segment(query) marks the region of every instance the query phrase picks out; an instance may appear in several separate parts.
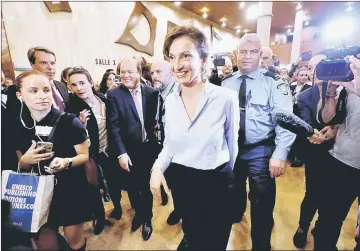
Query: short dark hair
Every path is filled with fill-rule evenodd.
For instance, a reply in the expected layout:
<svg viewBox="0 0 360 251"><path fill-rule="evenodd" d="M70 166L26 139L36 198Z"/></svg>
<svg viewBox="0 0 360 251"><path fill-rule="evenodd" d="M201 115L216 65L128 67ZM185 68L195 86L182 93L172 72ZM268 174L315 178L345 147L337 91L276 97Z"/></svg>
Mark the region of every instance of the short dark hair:
<svg viewBox="0 0 360 251"><path fill-rule="evenodd" d="M56 61L56 57L54 52L45 47L39 46L35 46L37 47L33 47L28 50L27 55L28 59L31 64L35 64L36 59L35 56L35 52L40 51L44 52L48 54L52 54L55 58L55 62Z"/></svg>
<svg viewBox="0 0 360 251"><path fill-rule="evenodd" d="M208 41L204 33L198 29L192 26L180 26L173 28L166 36L163 49L163 54L168 60L169 56L169 50L172 44L175 39L183 36L187 36L195 42L197 50L202 60L207 60L209 55L209 46Z"/></svg>
<svg viewBox="0 0 360 251"><path fill-rule="evenodd" d="M61 73L61 82L65 84L66 85L67 84L64 79L66 79L67 76L69 71L71 68L72 67L66 67Z"/></svg>
<svg viewBox="0 0 360 251"><path fill-rule="evenodd" d="M94 87L94 83L92 78L90 74L86 69L81 66L75 66L77 67L72 67L68 72L68 78L70 79L71 76L77 74L81 74L85 75L87 79L90 83L92 86L92 90L94 94L98 94L97 93Z"/></svg>

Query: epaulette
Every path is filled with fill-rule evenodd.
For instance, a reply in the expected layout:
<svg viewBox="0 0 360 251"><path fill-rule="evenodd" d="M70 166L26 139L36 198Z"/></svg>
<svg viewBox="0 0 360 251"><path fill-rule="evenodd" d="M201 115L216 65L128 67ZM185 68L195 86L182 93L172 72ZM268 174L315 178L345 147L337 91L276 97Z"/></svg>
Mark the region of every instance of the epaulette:
<svg viewBox="0 0 360 251"><path fill-rule="evenodd" d="M280 78L278 77L274 74L274 73L270 71L267 71L263 74L266 76L273 78L274 80L278 80Z"/></svg>

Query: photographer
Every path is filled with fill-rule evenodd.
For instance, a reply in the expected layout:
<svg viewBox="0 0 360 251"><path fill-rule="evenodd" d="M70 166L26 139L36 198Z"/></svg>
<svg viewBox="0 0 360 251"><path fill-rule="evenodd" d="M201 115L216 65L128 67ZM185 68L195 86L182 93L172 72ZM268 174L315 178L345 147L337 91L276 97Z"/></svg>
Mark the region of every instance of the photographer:
<svg viewBox="0 0 360 251"><path fill-rule="evenodd" d="M329 164L327 168L323 186L324 192L322 195L322 201L319 210L319 217L316 225L315 246L315 250L337 250L336 246L340 233L342 225L348 213L353 202L360 194L360 157L359 153L360 143L360 69L360 61L353 56L348 58L350 64L350 68L354 76L354 80L350 82L339 82L329 81L327 89L321 93L326 93L324 108L320 110L318 115L325 123L334 124L340 124L335 143L333 147L329 152L328 161ZM339 85L345 87L341 92L338 100L336 100L336 90ZM340 108L342 104L344 109Z"/></svg>
<svg viewBox="0 0 360 251"><path fill-rule="evenodd" d="M294 245L298 248L304 248L307 241L307 234L312 221L319 207L319 201L321 197L321 186L322 176L327 166L326 162L324 160L333 144L333 139L335 138L337 131L337 127L324 126L316 120L317 114L317 105L320 99L320 91L318 85L322 86L322 80L319 80L314 76L316 67L320 61L327 57L321 53L311 58L309 62L307 74L314 83L312 87L300 93L297 104L298 116L314 128L315 128L315 134L308 140L305 138L297 137L296 141L297 145L297 152L299 156L305 163L305 171L306 189L304 198L301 204L300 213L299 225L293 239Z"/></svg>

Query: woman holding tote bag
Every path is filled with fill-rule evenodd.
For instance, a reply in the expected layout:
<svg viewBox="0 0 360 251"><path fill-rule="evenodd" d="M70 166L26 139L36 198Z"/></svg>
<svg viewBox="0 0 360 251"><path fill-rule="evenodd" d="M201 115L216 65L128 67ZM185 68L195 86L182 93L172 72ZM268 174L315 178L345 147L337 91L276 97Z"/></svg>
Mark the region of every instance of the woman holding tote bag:
<svg viewBox="0 0 360 251"><path fill-rule="evenodd" d="M69 245L70 250L85 250L86 246L86 240L83 233L83 223L91 219L92 215L89 187L86 178L84 164L89 159L88 154L88 145L86 131L81 122L75 115L64 113L63 114L52 106L52 89L48 77L42 73L33 70L21 74L17 77L15 82L18 89L17 96L21 103L22 107L26 105L30 112L34 122L26 125L22 119L22 108L20 113L20 117L15 124L15 142L19 163L20 170L39 170L42 175L49 173L54 174L56 180L47 223L40 229L35 242L39 250L50 249L49 243L44 243L48 246L43 248L42 236L57 230L59 226L63 226L65 236ZM40 146L51 146L51 142L53 146L46 149ZM56 245L56 239L51 243Z"/></svg>

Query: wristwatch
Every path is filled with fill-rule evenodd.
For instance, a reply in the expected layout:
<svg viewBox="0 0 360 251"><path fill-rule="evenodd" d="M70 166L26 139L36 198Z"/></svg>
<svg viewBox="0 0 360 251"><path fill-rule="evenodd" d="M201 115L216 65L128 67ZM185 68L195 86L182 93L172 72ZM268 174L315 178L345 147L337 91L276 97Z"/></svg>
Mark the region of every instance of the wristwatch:
<svg viewBox="0 0 360 251"><path fill-rule="evenodd" d="M68 162L66 168L64 169L68 169L72 167L73 158L67 158Z"/></svg>

